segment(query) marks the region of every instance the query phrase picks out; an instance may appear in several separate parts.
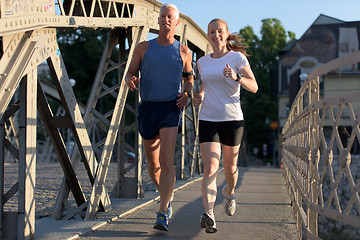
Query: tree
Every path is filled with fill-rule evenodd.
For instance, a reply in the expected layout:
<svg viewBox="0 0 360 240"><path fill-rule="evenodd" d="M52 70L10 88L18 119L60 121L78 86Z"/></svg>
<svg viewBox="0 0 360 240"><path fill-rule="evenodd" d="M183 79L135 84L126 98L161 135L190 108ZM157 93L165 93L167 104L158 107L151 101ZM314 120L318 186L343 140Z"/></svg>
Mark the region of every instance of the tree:
<svg viewBox="0 0 360 240"><path fill-rule="evenodd" d="M261 37L255 35L251 26L247 26L239 31L239 35L243 40L244 45L248 46L247 51L250 54L249 61L259 86L259 91L255 94L242 90L241 97L242 108L245 116L245 127L247 132L246 139L250 149L256 147L260 150L264 144L270 145L270 137L271 130L269 124L271 120L277 120L278 116L277 103L277 99L276 95L270 92L271 81L277 81L277 79L270 79L270 69L279 63L279 50L283 48L289 43L295 40L295 34L291 32L286 32L280 21L275 18L262 20Z"/></svg>
<svg viewBox="0 0 360 240"><path fill-rule="evenodd" d="M89 96L99 63L105 43L107 39L108 30L91 30L83 31L79 29L75 30L57 31L58 44L60 49L61 55L64 60L69 77L76 80L76 84L74 87L74 92L77 100L86 105Z"/></svg>

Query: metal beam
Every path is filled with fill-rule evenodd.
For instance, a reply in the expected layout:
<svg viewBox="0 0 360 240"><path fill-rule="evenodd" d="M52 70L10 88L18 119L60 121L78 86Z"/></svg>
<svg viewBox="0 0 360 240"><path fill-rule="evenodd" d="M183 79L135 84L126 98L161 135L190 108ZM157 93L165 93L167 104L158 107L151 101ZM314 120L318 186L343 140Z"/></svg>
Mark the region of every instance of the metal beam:
<svg viewBox="0 0 360 240"><path fill-rule="evenodd" d="M64 173L64 178L54 210L54 218L59 219L64 217L64 205L71 211L65 218L79 218L79 213L86 208L86 219L92 219L99 209L103 211L110 207L110 200L104 185L106 179L108 167L119 130L126 134L126 128L135 127L134 123L119 129L126 104L127 87L124 81L124 74L129 66L134 48L141 41L146 40L149 32L158 33L157 20L162 3L152 0L69 0L33 1L18 5L10 4L8 0L0 0L0 58L0 155L1 165L0 169L1 205L0 224L6 223L18 229L15 233L19 239L31 238L34 232L34 210L33 193L35 184L36 134L36 112L38 111ZM81 111L74 94L56 40L56 29L66 28L90 30L101 28L111 29L111 35L103 53L90 97L85 111ZM180 14L180 24L175 33L198 57L209 52L209 45L206 34L190 17ZM5 148L9 149L8 153L19 160L19 183L11 188L4 199L4 174ZM86 200L76 175L76 167L82 158L90 183L93 187L90 199ZM136 173L136 195L141 196L141 181L142 153L141 138L137 135L134 149L138 162L134 166ZM55 82L55 90L36 79L37 67L46 60ZM17 190L19 194L19 213L4 214L3 205ZM111 96L117 99L112 111L104 113L95 109L101 97ZM73 134L77 147L70 158L66 150L64 141L61 133L63 129ZM188 127L183 130L183 141L181 147L184 157L193 151L193 164L197 150L196 146L189 146ZM61 117L53 114L46 97L46 93L59 100L64 113ZM113 49L118 43L125 44L126 39L130 49L123 48L118 63L113 62L110 58ZM192 110L184 112L184 126L196 126L197 116L188 117L196 112L191 104ZM105 75L115 70L120 81L112 86L107 86L104 82ZM12 137L16 137L17 126L11 123L16 117L17 110L20 110L19 144L5 134L12 132ZM11 101L16 101L16 92L21 84L21 103L26 105L10 105ZM71 206L67 200L70 190L74 196L77 207ZM11 230L0 229L1 237L6 236ZM122 152L129 146L124 142L120 147ZM96 136L95 132L101 132L104 138ZM8 120L12 126L6 127ZM119 179L117 184L124 184ZM189 120L195 122L188 124ZM12 221L16 218L16 224Z"/></svg>
<svg viewBox="0 0 360 240"><path fill-rule="evenodd" d="M119 127L121 118L125 105L127 95L128 91L128 88L125 82L125 74L123 74L121 84L115 106L114 112L112 117L110 127L106 139L105 144L100 161L96 179L90 198L90 200L85 217L85 219L91 219L95 217L96 212L98 208L98 203L100 199L102 187L106 179L107 169L110 162L111 157L114 144L117 136L117 132ZM148 29L144 27L140 27L133 29L133 40L131 45L129 54L129 58L125 67L125 72L127 72L129 66L131 61L132 55L136 45L148 35Z"/></svg>

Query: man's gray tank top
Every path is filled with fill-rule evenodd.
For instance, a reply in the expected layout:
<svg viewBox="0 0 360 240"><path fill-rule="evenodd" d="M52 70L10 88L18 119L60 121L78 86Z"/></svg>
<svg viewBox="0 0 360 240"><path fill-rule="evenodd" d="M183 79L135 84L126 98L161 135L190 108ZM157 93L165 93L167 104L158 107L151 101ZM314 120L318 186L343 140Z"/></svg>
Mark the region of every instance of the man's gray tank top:
<svg viewBox="0 0 360 240"><path fill-rule="evenodd" d="M140 94L141 100L154 102L171 101L176 100L178 95L181 91L181 87L183 64L180 52L180 42L176 40L171 46L162 46L158 44L156 39L150 40L148 48L142 60L140 67Z"/></svg>

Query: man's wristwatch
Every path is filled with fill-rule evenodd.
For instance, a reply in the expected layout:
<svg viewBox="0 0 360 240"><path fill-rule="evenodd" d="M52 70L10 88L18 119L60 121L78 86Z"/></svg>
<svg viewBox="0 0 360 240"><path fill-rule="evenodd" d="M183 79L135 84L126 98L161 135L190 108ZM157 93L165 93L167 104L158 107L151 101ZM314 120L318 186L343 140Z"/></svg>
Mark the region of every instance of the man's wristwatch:
<svg viewBox="0 0 360 240"><path fill-rule="evenodd" d="M236 72L237 78L235 81L239 82L243 76L243 74L237 73Z"/></svg>
<svg viewBox="0 0 360 240"><path fill-rule="evenodd" d="M187 90L182 91L185 93L187 93L188 97L191 97L191 92Z"/></svg>

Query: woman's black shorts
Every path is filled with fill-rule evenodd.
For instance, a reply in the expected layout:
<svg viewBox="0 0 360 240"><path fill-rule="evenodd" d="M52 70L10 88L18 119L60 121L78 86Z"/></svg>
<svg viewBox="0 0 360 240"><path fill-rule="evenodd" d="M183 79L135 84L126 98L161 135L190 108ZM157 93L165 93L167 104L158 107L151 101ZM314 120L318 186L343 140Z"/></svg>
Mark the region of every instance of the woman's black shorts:
<svg viewBox="0 0 360 240"><path fill-rule="evenodd" d="M199 123L199 143L210 142L219 142L225 145L230 146L235 146L240 145L243 137L244 121L231 121L215 122L200 120Z"/></svg>

